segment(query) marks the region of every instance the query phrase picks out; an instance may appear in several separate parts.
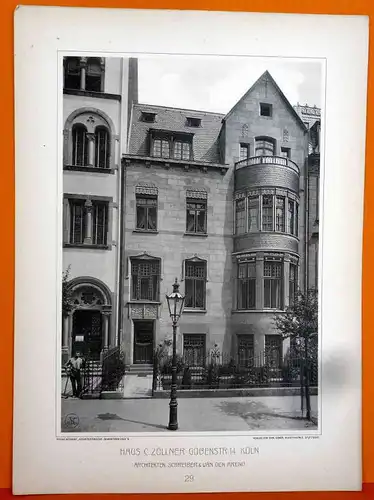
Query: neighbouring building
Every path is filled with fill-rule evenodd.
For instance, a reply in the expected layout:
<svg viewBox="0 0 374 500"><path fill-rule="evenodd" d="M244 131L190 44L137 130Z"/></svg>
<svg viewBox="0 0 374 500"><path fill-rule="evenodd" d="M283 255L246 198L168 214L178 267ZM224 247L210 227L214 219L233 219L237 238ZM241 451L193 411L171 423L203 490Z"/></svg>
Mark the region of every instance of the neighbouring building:
<svg viewBox="0 0 374 500"><path fill-rule="evenodd" d="M62 358L63 362L73 352L79 350L95 359L99 359L102 351L118 344L118 295L120 223L119 219L121 174L121 155L126 152L129 121L132 103L137 101L137 60L129 58L64 57L63 101L63 270L69 269L69 285L72 291L73 309L62 317Z"/></svg>
<svg viewBox="0 0 374 500"><path fill-rule="evenodd" d="M123 156L126 207L123 224L125 241L123 344L128 364L151 364L155 346L171 337L171 324L165 298L176 277L181 283L180 291L186 296L185 309L178 326L177 349L190 364L201 364L210 350L215 349L243 362L252 357L266 353L279 359L289 350L289 341L284 341L274 329L273 317L292 302L297 289L317 285L318 245L319 142L320 112L318 108L292 106L269 73L265 72L226 115L200 111L139 104L134 104L131 118L128 154Z"/></svg>

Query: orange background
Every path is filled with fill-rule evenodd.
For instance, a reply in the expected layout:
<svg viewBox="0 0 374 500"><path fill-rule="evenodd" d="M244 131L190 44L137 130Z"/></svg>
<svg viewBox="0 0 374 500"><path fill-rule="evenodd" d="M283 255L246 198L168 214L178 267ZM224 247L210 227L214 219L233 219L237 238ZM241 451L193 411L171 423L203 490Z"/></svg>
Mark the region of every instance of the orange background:
<svg viewBox="0 0 374 500"><path fill-rule="evenodd" d="M14 253L14 155L13 66L13 13L17 4L17 0L0 0L0 40L2 68L0 87L2 119L0 123L1 150L0 187L0 199L2 205L0 259L0 296L1 314L0 347L0 489L0 496L10 498L12 449L13 331ZM374 3L370 0L281 0L250 0L190 0L186 2L179 0L63 0L56 2L51 0L22 1L21 4L90 7L147 8L267 12L363 15L374 16ZM371 354L374 350L374 328L370 311L370 285L374 280L374 208L370 200L374 195L374 149L367 146L366 159L363 271L363 483L374 483L374 386ZM302 498L312 500L374 498L374 485L365 484L363 493L322 493L249 494L251 500L258 498L265 500L273 498L281 500ZM367 145L374 143L374 64L373 39L370 39L368 97L367 136ZM248 494L227 494L218 496L224 496L231 499L248 498ZM202 500L213 495L194 495ZM162 495L153 495L161 500ZM167 495L175 498L181 495ZM56 467L58 467L58 457L56 457ZM354 125L348 122L347 127Z"/></svg>

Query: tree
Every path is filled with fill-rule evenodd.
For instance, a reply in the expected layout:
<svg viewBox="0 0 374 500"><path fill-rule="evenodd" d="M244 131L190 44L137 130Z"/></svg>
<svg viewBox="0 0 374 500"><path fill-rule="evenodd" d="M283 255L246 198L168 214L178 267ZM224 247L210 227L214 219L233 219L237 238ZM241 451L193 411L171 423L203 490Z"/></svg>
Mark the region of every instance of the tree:
<svg viewBox="0 0 374 500"><path fill-rule="evenodd" d="M309 289L304 293L298 290L294 302L286 308L285 312L278 315L274 318L275 327L284 339L290 337L294 351L300 359L301 363L301 381L304 382L306 406L306 418L310 421L310 370L311 364L317 360L318 356L318 292L314 289ZM301 392L302 402L303 404L303 395Z"/></svg>
<svg viewBox="0 0 374 500"><path fill-rule="evenodd" d="M62 315L66 315L72 310L73 306L73 292L70 286L69 287L70 271L70 266L71 268L70 264L67 269L62 273Z"/></svg>

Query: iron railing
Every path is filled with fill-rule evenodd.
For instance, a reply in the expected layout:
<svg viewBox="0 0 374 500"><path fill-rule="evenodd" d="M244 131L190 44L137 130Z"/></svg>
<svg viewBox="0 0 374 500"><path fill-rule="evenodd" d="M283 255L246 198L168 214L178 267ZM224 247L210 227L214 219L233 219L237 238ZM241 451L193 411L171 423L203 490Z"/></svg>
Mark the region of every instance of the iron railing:
<svg viewBox="0 0 374 500"><path fill-rule="evenodd" d="M298 174L300 171L298 165L294 162L288 158L284 157L269 155L259 156L250 157L240 161L235 164L235 169L237 170L246 167L248 167L260 164L267 164L283 166L291 169Z"/></svg>
<svg viewBox="0 0 374 500"><path fill-rule="evenodd" d="M177 384L179 389L228 389L270 387L298 387L305 384L305 378L308 374L308 386L318 386L318 361L313 359L306 360L298 356L284 358L278 357L272 353L265 352L258 355L244 358L240 355L234 357L226 354L207 355L202 363L198 365L190 365L180 355L177 359ZM154 371L153 390L169 390L171 385L171 369L172 361L170 356L158 356L155 360Z"/></svg>

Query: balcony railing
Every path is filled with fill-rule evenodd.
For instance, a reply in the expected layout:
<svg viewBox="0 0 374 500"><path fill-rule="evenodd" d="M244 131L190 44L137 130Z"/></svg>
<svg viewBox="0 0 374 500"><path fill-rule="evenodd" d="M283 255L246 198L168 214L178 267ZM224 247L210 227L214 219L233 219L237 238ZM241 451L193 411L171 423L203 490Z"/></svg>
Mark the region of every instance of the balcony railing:
<svg viewBox="0 0 374 500"><path fill-rule="evenodd" d="M246 159L240 161L235 164L235 169L237 170L242 168L247 167L253 166L261 164L266 164L277 165L289 168L299 175L299 168L297 164L288 158L284 157L274 156L257 156L253 157L250 157Z"/></svg>

